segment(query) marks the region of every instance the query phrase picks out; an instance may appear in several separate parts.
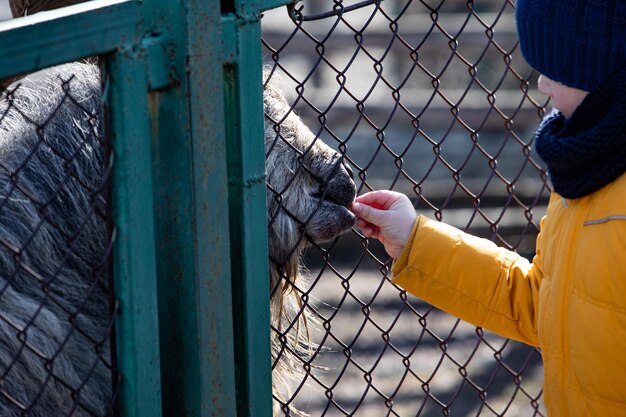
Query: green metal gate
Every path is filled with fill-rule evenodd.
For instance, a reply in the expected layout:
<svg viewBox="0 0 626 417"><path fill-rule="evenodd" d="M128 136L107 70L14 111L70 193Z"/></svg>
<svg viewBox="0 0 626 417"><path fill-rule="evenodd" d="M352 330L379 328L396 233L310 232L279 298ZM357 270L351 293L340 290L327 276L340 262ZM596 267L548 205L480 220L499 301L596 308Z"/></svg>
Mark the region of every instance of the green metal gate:
<svg viewBox="0 0 626 417"><path fill-rule="evenodd" d="M267 227L264 221L265 199L261 73L260 12L285 4L287 0L178 1L96 0L81 4L0 23L0 79L98 55L105 74L104 104L108 110L108 136L112 144L112 188L114 259L116 356L119 375L118 412L120 416L271 416L271 376L269 327L256 324L269 322L269 293L267 275Z"/></svg>

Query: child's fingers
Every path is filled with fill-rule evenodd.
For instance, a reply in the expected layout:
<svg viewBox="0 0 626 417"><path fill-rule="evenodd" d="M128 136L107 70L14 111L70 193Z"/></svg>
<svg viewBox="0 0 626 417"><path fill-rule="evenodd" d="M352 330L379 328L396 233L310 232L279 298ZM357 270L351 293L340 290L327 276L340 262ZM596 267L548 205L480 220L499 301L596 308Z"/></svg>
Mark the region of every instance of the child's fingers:
<svg viewBox="0 0 626 417"><path fill-rule="evenodd" d="M372 191L359 196L356 198L356 202L357 202L372 206L375 205L381 208L384 206L384 202L388 199L384 191Z"/></svg>
<svg viewBox="0 0 626 417"><path fill-rule="evenodd" d="M369 226L365 226L362 230L363 235L369 238L371 238L378 239L379 233L379 228L371 225L367 225Z"/></svg>
<svg viewBox="0 0 626 417"><path fill-rule="evenodd" d="M399 193L388 190L379 190L366 193L356 198L356 202L368 205L376 208L383 209L387 209L398 199Z"/></svg>
<svg viewBox="0 0 626 417"><path fill-rule="evenodd" d="M379 228L373 224L369 223L362 219L357 219L357 226L366 237L369 237L378 236L379 230Z"/></svg>
<svg viewBox="0 0 626 417"><path fill-rule="evenodd" d="M355 215L359 218L375 225L380 225L381 215L382 211L371 206L366 204L356 202L352 205L351 209Z"/></svg>

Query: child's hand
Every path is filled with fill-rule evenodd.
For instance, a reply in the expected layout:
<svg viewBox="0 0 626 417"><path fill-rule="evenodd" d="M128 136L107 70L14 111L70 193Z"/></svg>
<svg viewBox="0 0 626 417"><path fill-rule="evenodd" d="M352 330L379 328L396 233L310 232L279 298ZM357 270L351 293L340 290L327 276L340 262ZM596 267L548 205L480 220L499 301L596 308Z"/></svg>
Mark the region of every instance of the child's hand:
<svg viewBox="0 0 626 417"><path fill-rule="evenodd" d="M383 190L367 193L358 197L350 209L358 217L357 226L361 228L364 235L378 239L384 246L387 253L394 259L399 257L410 235L417 216L410 200L403 194L391 191Z"/></svg>

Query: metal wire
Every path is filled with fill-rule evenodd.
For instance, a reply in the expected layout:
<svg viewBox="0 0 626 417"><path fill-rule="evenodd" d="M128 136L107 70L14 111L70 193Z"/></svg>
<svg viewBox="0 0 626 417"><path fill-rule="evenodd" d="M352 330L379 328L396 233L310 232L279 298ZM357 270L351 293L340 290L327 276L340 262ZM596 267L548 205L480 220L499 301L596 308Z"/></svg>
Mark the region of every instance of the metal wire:
<svg viewBox="0 0 626 417"><path fill-rule="evenodd" d="M549 193L546 171L532 152L533 131L549 103L534 90L536 76L521 58L515 33L513 0L452 1L404 0L368 1L349 5L336 0L330 13L317 2L302 2L264 15L263 38L269 77L280 81L292 94L292 110L303 118L317 139L332 145L354 172L359 192L384 188L402 191L412 198L418 211L532 257L539 221L545 210ZM377 242L367 240L355 230L324 245L311 244L305 260L310 269L309 282L291 284L301 303L296 316L308 312L320 323L311 336L310 355L301 355L297 365L303 373L287 395L275 397L283 415L296 415L293 406L313 416L485 416L546 415L542 402L542 365L539 351L463 323L415 298L389 282L389 259ZM273 327L284 351L294 350L287 337L294 326ZM272 188L268 191L280 202L289 192ZM284 119L272 120L278 132Z"/></svg>
<svg viewBox="0 0 626 417"><path fill-rule="evenodd" d="M375 4L379 5L382 0L365 0L355 4L347 6L343 6L343 2L339 1L335 3L334 10L313 15L303 15L302 12L304 6L296 7L295 2L287 5L288 14L295 23L299 22L319 20L335 16L339 16L345 13L360 9L367 6Z"/></svg>

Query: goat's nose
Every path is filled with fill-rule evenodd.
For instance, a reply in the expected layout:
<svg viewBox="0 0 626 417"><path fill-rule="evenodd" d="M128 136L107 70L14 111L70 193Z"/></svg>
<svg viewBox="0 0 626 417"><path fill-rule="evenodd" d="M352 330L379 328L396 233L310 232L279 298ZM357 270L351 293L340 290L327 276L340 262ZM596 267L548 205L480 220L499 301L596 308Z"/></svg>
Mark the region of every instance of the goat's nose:
<svg viewBox="0 0 626 417"><path fill-rule="evenodd" d="M354 180L354 174L352 168L348 165L344 163L343 165L351 179Z"/></svg>

